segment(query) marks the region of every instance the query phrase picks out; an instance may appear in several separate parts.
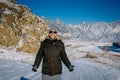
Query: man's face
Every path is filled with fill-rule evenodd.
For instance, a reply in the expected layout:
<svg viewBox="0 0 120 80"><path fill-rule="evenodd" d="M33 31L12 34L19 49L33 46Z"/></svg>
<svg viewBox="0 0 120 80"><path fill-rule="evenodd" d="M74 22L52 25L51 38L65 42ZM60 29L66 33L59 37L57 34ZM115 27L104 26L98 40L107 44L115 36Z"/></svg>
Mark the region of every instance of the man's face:
<svg viewBox="0 0 120 80"><path fill-rule="evenodd" d="M49 31L49 35L51 38L55 38L57 34L57 32L55 31Z"/></svg>

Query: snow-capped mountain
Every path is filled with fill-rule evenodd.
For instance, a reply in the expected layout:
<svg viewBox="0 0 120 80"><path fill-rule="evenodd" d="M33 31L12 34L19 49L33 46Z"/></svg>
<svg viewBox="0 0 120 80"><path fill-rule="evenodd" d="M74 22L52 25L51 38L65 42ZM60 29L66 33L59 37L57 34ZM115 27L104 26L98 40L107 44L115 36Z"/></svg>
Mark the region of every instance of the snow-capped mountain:
<svg viewBox="0 0 120 80"><path fill-rule="evenodd" d="M88 23L90 22L84 22L78 25L72 25L64 23L58 19L55 21L51 21L47 19L44 17L42 17L46 22L49 27L49 28L53 28L57 29L60 34L61 35L66 38L68 39L73 38L77 38L83 41L94 41L107 42L120 41L120 21L110 22L112 23L98 22L94 22Z"/></svg>
<svg viewBox="0 0 120 80"><path fill-rule="evenodd" d="M67 24L66 24L58 19L55 21L51 21L44 17L40 17L43 19L44 19L50 29L51 28L56 29L59 33L61 37L65 39L69 39L72 38L77 37L77 36L79 33L78 34L79 30L80 32L79 27L73 27L73 25ZM77 34L77 35L76 36L76 34Z"/></svg>
<svg viewBox="0 0 120 80"><path fill-rule="evenodd" d="M44 39L47 34L47 26L44 20L34 15L30 9L26 6L18 4L17 4L15 0L0 0L0 45L5 46L11 48L15 48L19 51L21 51L31 53L35 53L38 49L39 43Z"/></svg>
<svg viewBox="0 0 120 80"><path fill-rule="evenodd" d="M116 21L116 22L109 23L101 22L85 23L78 25L78 26L82 32L81 31L77 37L83 40L92 41L98 41L107 42L116 41L120 41L120 35L119 37L120 29L120 24L119 23L120 21Z"/></svg>

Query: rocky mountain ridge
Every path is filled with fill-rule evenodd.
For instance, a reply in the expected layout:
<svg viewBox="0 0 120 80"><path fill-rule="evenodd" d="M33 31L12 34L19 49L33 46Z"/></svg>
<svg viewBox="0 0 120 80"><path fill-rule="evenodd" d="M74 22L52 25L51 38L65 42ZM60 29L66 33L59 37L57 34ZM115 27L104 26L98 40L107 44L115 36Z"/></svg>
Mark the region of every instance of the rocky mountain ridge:
<svg viewBox="0 0 120 80"><path fill-rule="evenodd" d="M30 9L26 6L18 4L17 4L15 0L0 0L0 45L5 46L9 48L14 48L18 51L20 51L30 53L36 53L39 47L41 41L44 40L44 39L47 34L48 29L46 24L44 20L34 15Z"/></svg>
<svg viewBox="0 0 120 80"><path fill-rule="evenodd" d="M43 17L41 18L44 19L49 27L50 28L55 28L57 31L58 29L58 31L63 38L66 39L76 38L82 41L86 41L90 42L88 41L103 42L120 42L120 20L109 23L103 22L84 22L78 25L72 25L64 23L58 19L55 21L48 20L47 18Z"/></svg>

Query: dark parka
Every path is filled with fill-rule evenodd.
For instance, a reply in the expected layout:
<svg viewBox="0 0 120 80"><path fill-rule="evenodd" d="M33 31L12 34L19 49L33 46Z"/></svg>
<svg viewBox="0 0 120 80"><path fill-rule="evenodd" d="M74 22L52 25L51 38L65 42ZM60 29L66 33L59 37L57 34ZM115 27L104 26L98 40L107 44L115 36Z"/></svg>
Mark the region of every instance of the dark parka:
<svg viewBox="0 0 120 80"><path fill-rule="evenodd" d="M43 61L42 65L43 63L42 68L42 74L51 75L51 76L54 75L58 74L62 74L62 65L61 61L65 64L68 69L71 65L71 64L68 58L67 57L65 50L64 44L61 40L55 39L56 40L52 40L48 38L44 40L41 44L41 46L36 56L35 62L33 66L37 68L38 68L40 64L42 59L43 59Z"/></svg>

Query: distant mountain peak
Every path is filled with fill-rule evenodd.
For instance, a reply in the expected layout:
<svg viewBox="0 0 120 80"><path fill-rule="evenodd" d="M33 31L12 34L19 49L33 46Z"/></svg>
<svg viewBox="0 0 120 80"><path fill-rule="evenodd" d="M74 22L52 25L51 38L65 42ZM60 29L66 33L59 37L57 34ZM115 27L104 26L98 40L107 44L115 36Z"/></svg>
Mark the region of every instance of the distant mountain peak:
<svg viewBox="0 0 120 80"><path fill-rule="evenodd" d="M59 24L63 23L58 17L54 22L57 24Z"/></svg>

